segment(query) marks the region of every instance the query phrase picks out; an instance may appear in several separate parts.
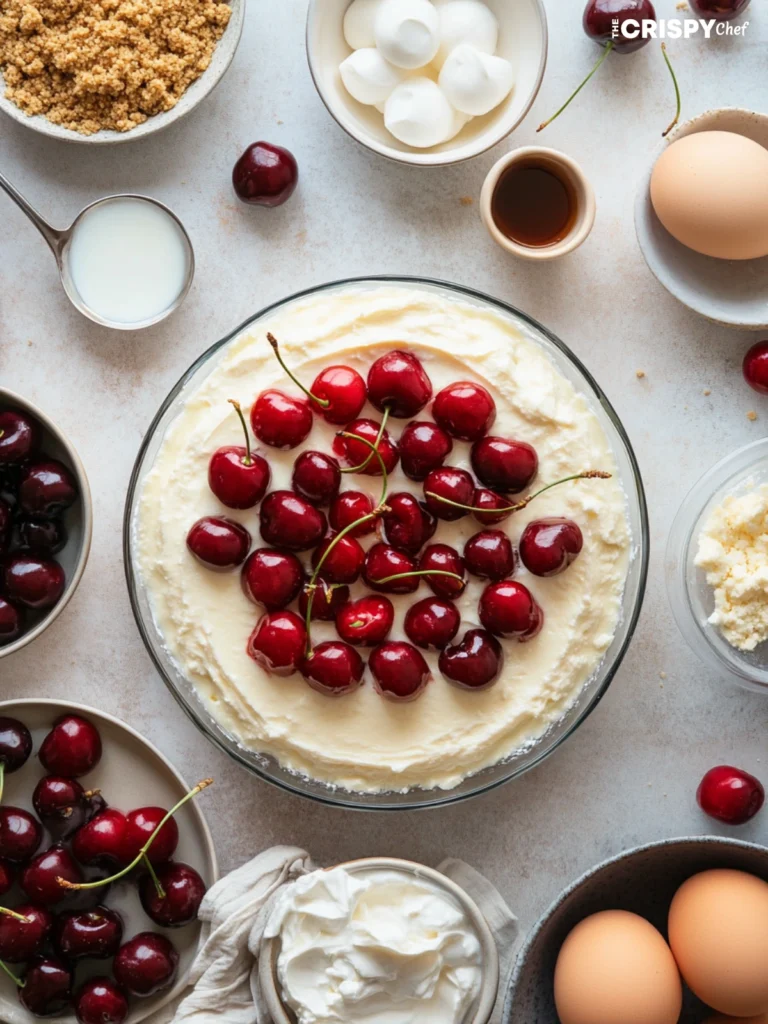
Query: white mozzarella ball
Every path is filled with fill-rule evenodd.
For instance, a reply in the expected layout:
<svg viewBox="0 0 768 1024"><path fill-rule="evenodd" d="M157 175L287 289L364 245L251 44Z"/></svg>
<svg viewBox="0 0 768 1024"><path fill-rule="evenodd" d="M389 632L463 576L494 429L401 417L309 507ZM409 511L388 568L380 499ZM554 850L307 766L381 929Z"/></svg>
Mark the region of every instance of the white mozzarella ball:
<svg viewBox="0 0 768 1024"><path fill-rule="evenodd" d="M510 92L514 83L514 69L510 62L502 58L482 53L469 44L461 44L452 50L439 75L439 84L451 104L459 111L475 116L480 116L494 109Z"/></svg>
<svg viewBox="0 0 768 1024"><path fill-rule="evenodd" d="M353 50L375 46L374 22L376 14L382 0L353 0L345 14L343 24L343 30L346 41Z"/></svg>
<svg viewBox="0 0 768 1024"><path fill-rule="evenodd" d="M495 15L481 0L451 0L439 8L440 34L440 44L436 59L437 66L441 68L454 47L467 42L483 53L494 54L498 44L499 25Z"/></svg>
<svg viewBox="0 0 768 1024"><path fill-rule="evenodd" d="M385 125L392 135L400 141L415 148L428 148L444 142L453 137L462 126L455 111L438 85L427 77L414 77L404 82L393 91L386 103L385 112Z"/></svg>
<svg viewBox="0 0 768 1024"><path fill-rule="evenodd" d="M377 12L374 24L376 45L386 60L399 67L411 70L419 69L430 63L437 53L440 39L439 34L440 21L437 10L429 0L382 0Z"/></svg>
<svg viewBox="0 0 768 1024"><path fill-rule="evenodd" d="M385 102L395 88L404 79L404 72L388 63L376 48L362 48L352 53L340 66L340 73L344 86L353 98L366 105L375 105Z"/></svg>

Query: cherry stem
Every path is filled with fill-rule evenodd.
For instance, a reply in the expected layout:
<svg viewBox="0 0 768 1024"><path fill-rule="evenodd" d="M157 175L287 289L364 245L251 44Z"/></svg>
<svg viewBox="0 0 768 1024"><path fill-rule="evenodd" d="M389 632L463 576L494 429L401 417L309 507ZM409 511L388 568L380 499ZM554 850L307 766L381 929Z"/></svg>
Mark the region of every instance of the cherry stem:
<svg viewBox="0 0 768 1024"><path fill-rule="evenodd" d="M229 398L229 403L233 406L239 418L245 435L246 455L243 465L251 467L253 461L252 457L249 433L243 412L239 402Z"/></svg>
<svg viewBox="0 0 768 1024"><path fill-rule="evenodd" d="M0 960L0 967L16 985L19 989L23 989L25 987L25 983L11 971L4 961Z"/></svg>
<svg viewBox="0 0 768 1024"><path fill-rule="evenodd" d="M578 87L552 117L540 124L536 131L539 132L545 128L555 120L570 104L598 70L614 47L614 40L610 40L605 46L600 57L590 72Z"/></svg>
<svg viewBox="0 0 768 1024"><path fill-rule="evenodd" d="M681 96L679 86L676 75L667 52L666 45L662 41L661 48L664 59L671 75L674 87L676 99L676 110L674 119L662 133L662 137L666 137L678 123L681 111Z"/></svg>
<svg viewBox="0 0 768 1024"><path fill-rule="evenodd" d="M569 481L585 479L611 479L611 474L603 471L591 470L572 475L544 486L534 493L509 506L497 508L481 508L459 503L430 491L425 492L426 496L431 497L446 504L475 513L486 514L511 513L525 509L536 497L551 489Z"/></svg>
<svg viewBox="0 0 768 1024"><path fill-rule="evenodd" d="M282 357L277 340L271 333L267 333L267 339L272 347L280 365L289 377L310 399L318 404L321 408L326 409L330 406L330 400L318 398L306 387L301 383L285 363Z"/></svg>
<svg viewBox="0 0 768 1024"><path fill-rule="evenodd" d="M432 576L436 575L440 576L451 577L461 583L463 588L466 584L465 578L455 573L445 570L429 569L427 570L418 570L395 574L380 580L370 580L373 584L380 585L392 582L401 579L426 576Z"/></svg>
<svg viewBox="0 0 768 1024"><path fill-rule="evenodd" d="M30 919L23 915L21 915L14 911L8 908L0 906L0 915L8 916L17 920L23 923L29 923Z"/></svg>
<svg viewBox="0 0 768 1024"><path fill-rule="evenodd" d="M148 856L145 854L143 858L145 867L146 867L154 885L158 898L162 900L166 899L166 893L162 885Z"/></svg>
<svg viewBox="0 0 768 1024"><path fill-rule="evenodd" d="M351 467L345 467L341 469L341 473L357 473L365 470L373 457L378 451L378 447L382 439L390 412L389 406L385 406L382 419L376 439L374 443L369 442L357 435L341 432L338 436L352 438L363 441L372 449L363 462L357 466Z"/></svg>
<svg viewBox="0 0 768 1024"><path fill-rule="evenodd" d="M132 862L126 867L111 877L84 883L73 883L59 876L57 878L58 885L67 890L89 890L99 888L112 883L124 877L141 863L156 838L166 823L191 799L213 784L213 779L209 778L200 782L181 799L163 818Z"/></svg>

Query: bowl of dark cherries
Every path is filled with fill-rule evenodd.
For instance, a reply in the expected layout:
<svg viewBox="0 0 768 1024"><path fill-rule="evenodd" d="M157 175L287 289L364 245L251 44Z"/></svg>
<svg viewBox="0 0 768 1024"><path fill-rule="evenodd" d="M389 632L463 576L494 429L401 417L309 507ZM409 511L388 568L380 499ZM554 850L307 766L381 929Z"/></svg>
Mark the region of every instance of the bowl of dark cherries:
<svg viewBox="0 0 768 1024"><path fill-rule="evenodd" d="M0 387L0 658L17 651L40 635L63 610L80 582L90 550L92 526L92 507L87 478L77 453L59 429L39 410L20 396Z"/></svg>

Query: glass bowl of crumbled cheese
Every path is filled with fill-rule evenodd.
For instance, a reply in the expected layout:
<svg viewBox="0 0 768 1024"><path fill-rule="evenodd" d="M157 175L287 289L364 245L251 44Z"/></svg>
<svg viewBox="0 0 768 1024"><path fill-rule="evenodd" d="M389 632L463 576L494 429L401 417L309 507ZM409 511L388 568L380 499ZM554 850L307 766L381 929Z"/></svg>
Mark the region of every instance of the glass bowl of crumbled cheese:
<svg viewBox="0 0 768 1024"><path fill-rule="evenodd" d="M721 460L700 479L684 500L672 526L667 546L666 567L667 587L675 619L689 646L711 667L727 673L738 685L768 694L768 437L747 445Z"/></svg>

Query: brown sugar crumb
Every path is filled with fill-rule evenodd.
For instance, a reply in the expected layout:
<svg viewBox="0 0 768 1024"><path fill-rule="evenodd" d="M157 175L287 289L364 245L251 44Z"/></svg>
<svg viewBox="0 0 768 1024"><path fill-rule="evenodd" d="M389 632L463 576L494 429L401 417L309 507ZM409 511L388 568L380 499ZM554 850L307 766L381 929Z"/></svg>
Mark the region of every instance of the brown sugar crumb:
<svg viewBox="0 0 768 1024"><path fill-rule="evenodd" d="M703 390L703 395L706 396L710 396L711 394L711 389L707 388Z"/></svg>
<svg viewBox="0 0 768 1024"><path fill-rule="evenodd" d="M638 379L642 379L646 377L646 374L644 370L640 369L636 370L636 376Z"/></svg>
<svg viewBox="0 0 768 1024"><path fill-rule="evenodd" d="M87 136L105 128L125 133L155 114L172 109L189 86L208 68L216 45L227 27L231 14L230 4L213 0L35 0L34 4L18 0L0 0L0 68L5 76L6 96L28 115L42 115L54 123Z"/></svg>
<svg viewBox="0 0 768 1024"><path fill-rule="evenodd" d="M461 205L466 207L474 205L474 199L470 196L464 196L460 197L459 201Z"/></svg>
<svg viewBox="0 0 768 1024"><path fill-rule="evenodd" d="M746 415L748 420L752 421L756 421L758 417L756 412L753 410L749 410Z"/></svg>

